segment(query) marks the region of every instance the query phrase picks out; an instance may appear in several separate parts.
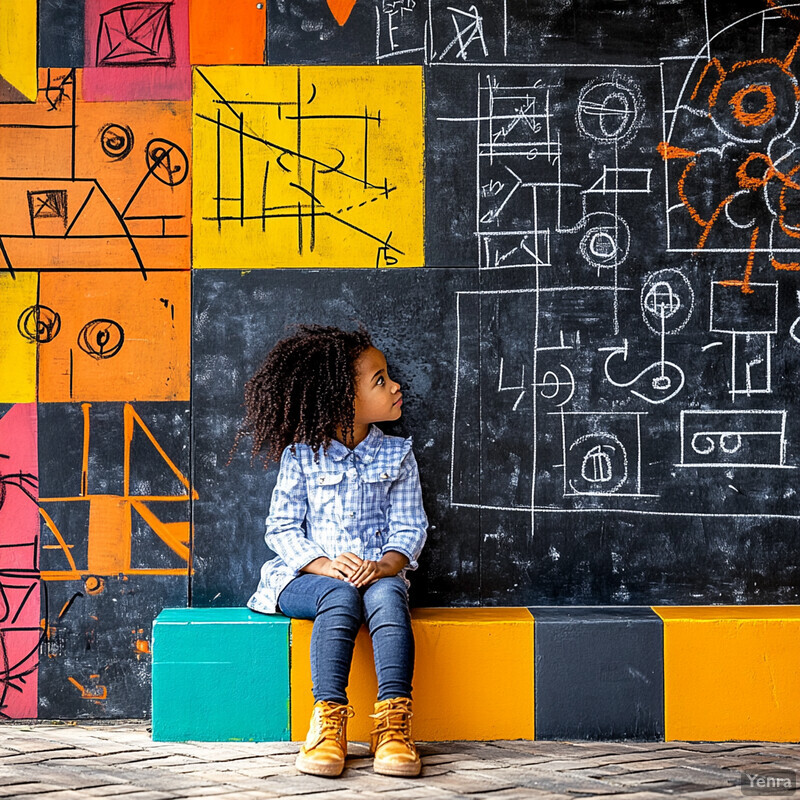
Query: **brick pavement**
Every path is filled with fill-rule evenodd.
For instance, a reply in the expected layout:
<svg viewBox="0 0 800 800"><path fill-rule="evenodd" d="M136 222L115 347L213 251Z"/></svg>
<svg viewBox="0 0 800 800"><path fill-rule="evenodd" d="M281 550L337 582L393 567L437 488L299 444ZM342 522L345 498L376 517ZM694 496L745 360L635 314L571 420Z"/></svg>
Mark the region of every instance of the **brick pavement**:
<svg viewBox="0 0 800 800"><path fill-rule="evenodd" d="M708 800L745 797L739 785L743 771L765 773L776 768L800 773L800 746L763 743L726 743L544 742L513 741L420 743L424 771L418 779L396 779L373 774L365 743L351 742L346 771L340 779L328 779L298 774L293 766L297 743L152 743L147 721L125 721L111 723L5 723L0 726L0 798L63 800L170 800L174 798L214 798L218 800L251 800L274 798L366 800L401 798L488 798L495 800L606 798L617 800L652 800L680 796Z"/></svg>

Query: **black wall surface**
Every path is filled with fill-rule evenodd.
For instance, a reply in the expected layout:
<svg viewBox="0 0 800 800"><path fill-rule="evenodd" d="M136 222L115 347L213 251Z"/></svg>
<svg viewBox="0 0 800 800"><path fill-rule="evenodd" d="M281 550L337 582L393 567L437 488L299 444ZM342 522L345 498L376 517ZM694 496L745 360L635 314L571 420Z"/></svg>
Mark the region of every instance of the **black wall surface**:
<svg viewBox="0 0 800 800"><path fill-rule="evenodd" d="M417 605L784 603L798 600L797 419L800 298L796 274L800 260L800 191L792 177L800 165L795 123L800 95L793 60L800 25L793 11L770 11L764 3L477 3L462 14L434 1L355 5L352 29L311 24L316 4L270 3L270 42L273 63L421 63L426 65L426 265L424 271L195 273L194 389L195 475L198 485L192 602L224 605L246 601L268 552L260 541L274 474L249 465L243 451L223 467L240 416L242 385L288 322L366 323L409 391L401 430L414 434L432 530L413 588Z"/></svg>

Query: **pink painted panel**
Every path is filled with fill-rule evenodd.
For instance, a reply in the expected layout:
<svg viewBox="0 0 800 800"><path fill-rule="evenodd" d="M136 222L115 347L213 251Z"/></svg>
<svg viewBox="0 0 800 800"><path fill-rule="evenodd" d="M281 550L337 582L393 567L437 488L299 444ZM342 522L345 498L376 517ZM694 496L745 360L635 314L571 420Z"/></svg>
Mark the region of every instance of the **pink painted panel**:
<svg viewBox="0 0 800 800"><path fill-rule="evenodd" d="M117 0L85 0L85 65L83 77L83 98L90 101L169 100L189 99L191 95L191 70L189 54L189 0L153 0L121 3Z"/></svg>
<svg viewBox="0 0 800 800"><path fill-rule="evenodd" d="M38 565L39 519L38 504L37 417L36 404L15 404L0 419L0 716L12 718L32 718L37 716L38 672L38 646L43 632L40 626L40 584Z"/></svg>

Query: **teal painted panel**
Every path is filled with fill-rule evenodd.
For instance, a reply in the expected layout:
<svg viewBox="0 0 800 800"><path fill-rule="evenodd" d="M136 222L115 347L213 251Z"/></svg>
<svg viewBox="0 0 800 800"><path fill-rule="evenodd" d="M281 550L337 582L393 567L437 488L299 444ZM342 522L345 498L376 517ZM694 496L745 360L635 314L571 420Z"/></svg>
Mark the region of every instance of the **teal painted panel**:
<svg viewBox="0 0 800 800"><path fill-rule="evenodd" d="M289 620L281 616L256 615L241 609L171 609L159 615L153 626L152 716L154 741L229 741L233 740L278 741L290 739L289 691ZM198 615L197 611L217 613Z"/></svg>
<svg viewBox="0 0 800 800"><path fill-rule="evenodd" d="M242 622L212 623L194 622L185 624L163 623L158 618L153 627L153 662L194 661L217 661L223 653L226 660L233 654L238 654L237 659L243 663L257 663L264 651L272 648L277 639L288 639L290 627L285 617L283 622Z"/></svg>
<svg viewBox="0 0 800 800"><path fill-rule="evenodd" d="M236 623L247 622L265 622L290 624L289 619L279 613L270 615L254 612L245 607L231 607L229 608L171 608L163 609L157 617L155 622L162 623L187 623L198 622L202 623L219 622L225 623L230 622Z"/></svg>

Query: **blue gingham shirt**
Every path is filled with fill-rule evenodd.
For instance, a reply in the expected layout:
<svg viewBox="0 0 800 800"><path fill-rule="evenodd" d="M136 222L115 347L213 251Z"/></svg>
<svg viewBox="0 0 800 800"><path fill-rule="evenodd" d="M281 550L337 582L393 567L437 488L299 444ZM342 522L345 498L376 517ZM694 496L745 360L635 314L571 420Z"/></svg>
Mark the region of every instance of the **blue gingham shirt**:
<svg viewBox="0 0 800 800"><path fill-rule="evenodd" d="M423 508L418 469L412 450L412 440L386 435L373 424L366 438L351 450L334 439L326 454L319 450L319 461L315 464L313 451L307 445L297 444L295 455L288 446L282 454L277 482L272 495L265 536L266 545L277 554L262 566L260 584L247 604L253 610L264 613L276 613L278 595L303 567L319 557L334 558L344 552L351 552L366 560L378 560L388 551L401 552L410 562L399 574L409 586L405 572L418 568L417 560L425 542L428 522Z"/></svg>

